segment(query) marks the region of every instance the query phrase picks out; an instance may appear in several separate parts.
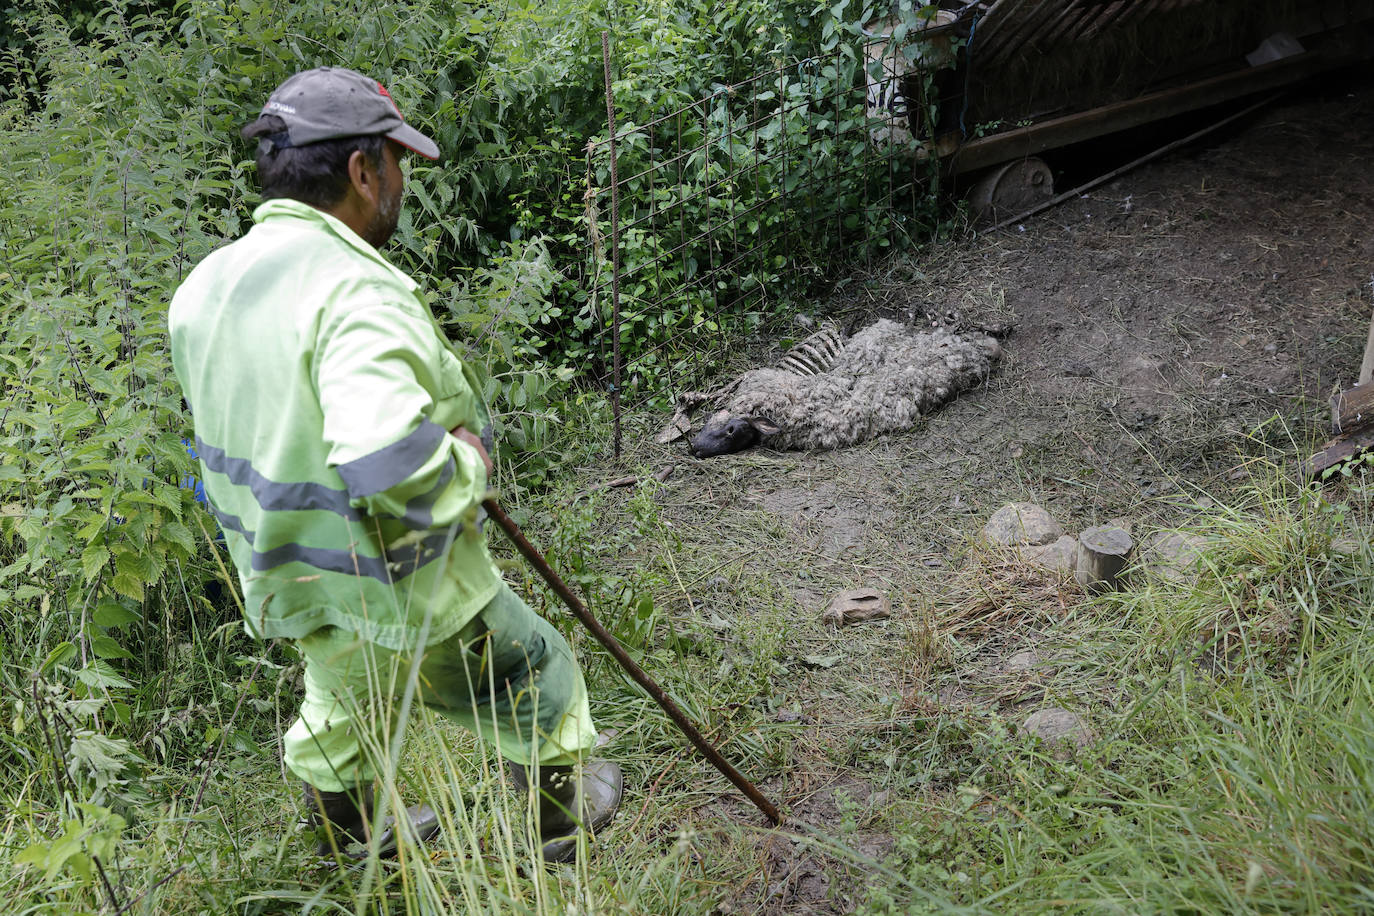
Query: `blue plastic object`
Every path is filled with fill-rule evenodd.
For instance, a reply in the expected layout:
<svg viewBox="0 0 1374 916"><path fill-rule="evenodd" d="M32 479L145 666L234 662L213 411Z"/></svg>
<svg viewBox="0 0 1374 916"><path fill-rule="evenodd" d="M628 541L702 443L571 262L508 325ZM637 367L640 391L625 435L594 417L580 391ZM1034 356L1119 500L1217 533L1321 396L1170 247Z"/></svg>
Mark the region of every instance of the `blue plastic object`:
<svg viewBox="0 0 1374 916"><path fill-rule="evenodd" d="M189 474L179 482L179 486L192 492L196 500L208 509L209 505L203 482L196 476ZM191 458L199 460L199 456L195 449L194 445L190 440L182 439L188 454Z"/></svg>

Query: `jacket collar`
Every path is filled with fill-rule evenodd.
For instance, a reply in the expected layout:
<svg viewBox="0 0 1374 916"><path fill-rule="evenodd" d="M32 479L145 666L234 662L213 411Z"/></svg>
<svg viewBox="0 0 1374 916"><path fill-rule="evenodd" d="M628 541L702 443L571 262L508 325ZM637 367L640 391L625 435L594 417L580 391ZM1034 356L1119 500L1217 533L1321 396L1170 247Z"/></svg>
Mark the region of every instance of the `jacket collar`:
<svg viewBox="0 0 1374 916"><path fill-rule="evenodd" d="M253 212L252 216L255 223L260 224L270 220L299 220L316 225L331 233L365 257L384 267L412 291L418 289L418 283L408 275L392 264L375 248L359 236L339 219L311 205L293 199L277 198L262 202Z"/></svg>

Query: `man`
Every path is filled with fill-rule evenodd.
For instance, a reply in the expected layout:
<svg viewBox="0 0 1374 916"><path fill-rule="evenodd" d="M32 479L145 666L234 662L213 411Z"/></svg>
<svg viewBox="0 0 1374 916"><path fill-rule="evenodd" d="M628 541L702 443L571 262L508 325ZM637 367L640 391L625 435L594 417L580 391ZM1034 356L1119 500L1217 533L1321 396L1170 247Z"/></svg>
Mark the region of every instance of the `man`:
<svg viewBox="0 0 1374 916"><path fill-rule="evenodd" d="M621 800L622 776L615 763L583 760L596 741L582 675L564 638L506 587L488 555L479 509L491 470L489 416L472 370L455 357L414 281L378 254L396 228L404 186L398 159L408 151L437 160L437 144L406 123L382 84L349 69L321 68L296 74L280 86L242 135L258 141L257 165L263 200L247 235L207 256L177 289L169 313L174 367L192 412L205 492L223 530L243 587L246 627L256 638L292 638L304 657L305 694L298 719L284 737L285 763L305 784L305 804L324 856L369 839L384 848L395 845L394 823L371 828L372 782L398 728L397 709L416 653L420 656L417 696L484 738L506 758L517 787L539 787L537 822L546 860L564 860L574 855L579 826L594 830L608 822ZM421 840L437 829L435 812L418 805L400 819Z"/></svg>

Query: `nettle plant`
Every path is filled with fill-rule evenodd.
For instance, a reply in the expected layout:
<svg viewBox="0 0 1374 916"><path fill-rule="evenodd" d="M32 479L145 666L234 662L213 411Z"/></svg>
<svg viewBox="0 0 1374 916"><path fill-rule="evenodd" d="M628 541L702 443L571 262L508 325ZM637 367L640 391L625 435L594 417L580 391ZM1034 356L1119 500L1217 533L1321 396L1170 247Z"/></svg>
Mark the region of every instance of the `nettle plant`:
<svg viewBox="0 0 1374 916"><path fill-rule="evenodd" d="M202 88L197 55L162 52L171 37L158 16L129 16L111 6L99 41L74 43L54 17L35 22L41 72L15 65L5 75L12 92L3 104L2 155L12 165L0 205L0 237L6 254L0 289L6 335L0 349L5 384L0 423L0 600L7 610L0 631L0 678L19 740L0 746L0 763L54 773L54 789L78 825L99 819L95 808L78 814L77 801L108 806L137 798L131 774L150 760L188 757L206 740L199 727L155 728L163 710L187 699L175 677L186 641L232 620L223 603L206 599L206 583L219 577L213 551L214 524L181 484L193 468L186 450L187 416L170 367L165 338L165 307L171 291L194 259L242 228L246 176L217 133L219 101ZM201 92L200 118L184 118L179 104ZM201 649L203 659L231 651L223 644ZM211 682L206 700L233 684Z"/></svg>
<svg viewBox="0 0 1374 916"><path fill-rule="evenodd" d="M620 242L620 316L628 389L663 398L688 369L683 357L693 357L699 373L710 366L702 357L702 335L713 335L723 327L752 328L800 299L832 272L837 249L858 257L887 248L896 234L892 216L871 198L889 183L890 153L871 142L871 116L854 84L861 79L861 58L839 53L822 65L782 70L774 80L752 87L746 99L722 88L675 117L655 119L651 113L618 129L617 166L621 182ZM598 146L588 174L599 209L587 211L603 249L591 248L585 282L562 287L573 317L572 330L585 336L561 343L565 351L607 361L606 330L613 319L610 292L610 146Z"/></svg>
<svg viewBox="0 0 1374 916"><path fill-rule="evenodd" d="M774 47L748 71L722 69L746 82L736 86L713 80L696 96L662 89L640 71L623 73L612 85L618 116L616 154L619 189L620 322L626 392L663 402L678 388L718 368L709 351L720 329L753 330L815 292L834 271L838 252L851 259L868 257L934 227L934 161L928 187L912 181L912 151L888 143L885 118L867 107L866 80L882 62L865 60L860 24L875 19L875 9L840 0L834 5L780 13L777 28L759 27ZM581 241L584 267L557 288L561 321L550 331L555 348L590 363L603 376L608 373L610 328L614 319L611 292L611 148L602 132L591 151L580 234L560 238L569 248ZM905 3L894 9L896 44L927 19L930 11ZM798 35L810 37L812 55L800 60L788 55ZM931 122L935 109L933 103L916 111L916 119Z"/></svg>

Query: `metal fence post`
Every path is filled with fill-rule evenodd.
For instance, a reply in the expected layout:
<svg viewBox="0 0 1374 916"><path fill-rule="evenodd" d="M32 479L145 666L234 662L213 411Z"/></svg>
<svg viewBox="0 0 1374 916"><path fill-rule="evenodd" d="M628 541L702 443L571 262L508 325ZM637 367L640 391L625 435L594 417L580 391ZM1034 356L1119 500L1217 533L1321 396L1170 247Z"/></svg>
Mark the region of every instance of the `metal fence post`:
<svg viewBox="0 0 1374 916"><path fill-rule="evenodd" d="M619 460L621 452L621 359L619 281L619 236L618 231L619 201L619 189L617 163L616 130L608 32L604 30L601 35L602 44L610 158L611 202L612 310L612 333L613 367L611 393L614 427L614 459Z"/></svg>

